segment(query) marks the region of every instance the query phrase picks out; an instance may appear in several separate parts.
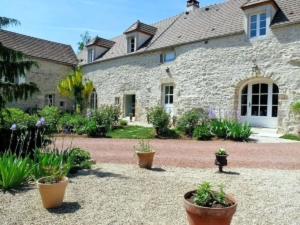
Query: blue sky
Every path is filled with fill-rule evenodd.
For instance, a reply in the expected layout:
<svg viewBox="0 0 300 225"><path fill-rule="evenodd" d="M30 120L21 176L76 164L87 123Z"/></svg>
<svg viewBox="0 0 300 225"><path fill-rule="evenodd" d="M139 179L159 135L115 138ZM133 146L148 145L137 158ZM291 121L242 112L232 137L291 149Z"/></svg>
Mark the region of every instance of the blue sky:
<svg viewBox="0 0 300 225"><path fill-rule="evenodd" d="M87 30L92 38L97 35L103 38L109 39L121 34L131 25L137 20L149 24L151 24L178 14L184 12L186 8L186 0L151 0L147 1L129 0L53 0L49 1L43 0L2 0L1 4L0 15L1 16L17 19L21 22L21 26L7 28L7 30L47 40L71 45L76 53L77 51L77 43L81 40L80 35ZM201 7L225 1L226 0L199 0Z"/></svg>

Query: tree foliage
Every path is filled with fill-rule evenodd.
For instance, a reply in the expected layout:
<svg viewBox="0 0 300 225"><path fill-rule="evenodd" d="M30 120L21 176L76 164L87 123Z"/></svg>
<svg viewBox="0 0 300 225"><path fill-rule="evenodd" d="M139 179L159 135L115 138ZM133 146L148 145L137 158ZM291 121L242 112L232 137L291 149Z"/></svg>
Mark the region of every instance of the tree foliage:
<svg viewBox="0 0 300 225"><path fill-rule="evenodd" d="M82 69L79 65L75 71L70 72L67 76L66 78L60 80L57 87L58 92L64 96L68 97L74 100L76 105L76 109L79 109L80 111L85 107L94 88L92 81L88 81L84 83L82 81Z"/></svg>
<svg viewBox="0 0 300 225"><path fill-rule="evenodd" d="M81 41L77 43L78 45L78 51L82 51L87 43L91 40L91 36L90 36L88 31L84 32L86 33L80 35L81 39Z"/></svg>

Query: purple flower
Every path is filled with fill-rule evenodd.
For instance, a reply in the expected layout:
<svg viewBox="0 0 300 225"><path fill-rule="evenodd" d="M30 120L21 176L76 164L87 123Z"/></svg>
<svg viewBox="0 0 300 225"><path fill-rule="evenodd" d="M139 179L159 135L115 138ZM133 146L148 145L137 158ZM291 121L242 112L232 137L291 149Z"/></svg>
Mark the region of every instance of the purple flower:
<svg viewBox="0 0 300 225"><path fill-rule="evenodd" d="M37 121L36 125L37 127L41 127L42 126L42 122L40 120L38 121Z"/></svg>
<svg viewBox="0 0 300 225"><path fill-rule="evenodd" d="M42 117L40 120L41 124L43 125L45 122L45 118Z"/></svg>
<svg viewBox="0 0 300 225"><path fill-rule="evenodd" d="M210 118L215 118L216 116L216 114L214 110L210 109L208 109L208 113Z"/></svg>
<svg viewBox="0 0 300 225"><path fill-rule="evenodd" d="M91 111L88 111L86 115L88 119L89 118L91 117Z"/></svg>
<svg viewBox="0 0 300 225"><path fill-rule="evenodd" d="M11 128L9 128L13 131L17 130L17 125L16 124L12 124Z"/></svg>

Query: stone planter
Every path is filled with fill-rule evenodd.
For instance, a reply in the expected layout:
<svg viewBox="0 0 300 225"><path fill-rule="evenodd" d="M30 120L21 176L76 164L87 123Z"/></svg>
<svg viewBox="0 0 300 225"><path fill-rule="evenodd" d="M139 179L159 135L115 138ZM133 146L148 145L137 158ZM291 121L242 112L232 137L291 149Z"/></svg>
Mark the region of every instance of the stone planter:
<svg viewBox="0 0 300 225"><path fill-rule="evenodd" d="M236 212L237 204L236 200L231 196L229 195L225 195L225 197L235 203L234 204L234 205L229 207L223 208L212 208L204 207L196 205L186 199L190 199L192 195L197 191L195 190L193 191L187 192L184 196L184 207L187 213L187 214L189 225L230 225L233 215Z"/></svg>
<svg viewBox="0 0 300 225"><path fill-rule="evenodd" d="M219 172L223 172L223 166L227 166L227 157L230 155L225 154L227 155L220 155L215 153L216 158L215 161L215 165L219 166Z"/></svg>
<svg viewBox="0 0 300 225"><path fill-rule="evenodd" d="M150 152L136 152L136 154L138 158L138 162L137 162L140 168L144 168L151 169L153 161L154 156L156 152L154 151Z"/></svg>
<svg viewBox="0 0 300 225"><path fill-rule="evenodd" d="M63 180L57 183L51 184L45 184L44 182L45 178L42 178L38 179L37 184L42 200L43 206L45 208L53 208L60 207L62 204L66 188L68 184L68 179L66 176Z"/></svg>

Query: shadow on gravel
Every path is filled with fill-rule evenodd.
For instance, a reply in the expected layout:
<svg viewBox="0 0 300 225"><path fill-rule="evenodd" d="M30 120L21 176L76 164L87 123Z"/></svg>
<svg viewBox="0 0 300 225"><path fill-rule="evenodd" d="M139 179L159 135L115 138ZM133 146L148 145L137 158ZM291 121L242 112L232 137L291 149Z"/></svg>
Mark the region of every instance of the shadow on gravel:
<svg viewBox="0 0 300 225"><path fill-rule="evenodd" d="M240 175L240 173L236 172L229 171L225 171L221 172L217 171L216 173L220 174L233 175Z"/></svg>
<svg viewBox="0 0 300 225"><path fill-rule="evenodd" d="M75 202L63 202L63 203L60 207L51 209L47 209L48 212L55 214L63 214L74 213L80 209L81 207L79 203Z"/></svg>
<svg viewBox="0 0 300 225"><path fill-rule="evenodd" d="M99 178L110 177L115 177L123 179L128 179L129 177L124 176L120 174L118 174L107 172L102 172L100 168L96 168L96 169L83 170L79 170L77 173L73 174L69 174L68 177L73 178L80 176L95 176Z"/></svg>
<svg viewBox="0 0 300 225"><path fill-rule="evenodd" d="M32 183L25 186L22 186L18 188L14 189L4 190L0 190L5 194L7 192L12 195L14 196L18 193L21 193L29 191L33 189L36 189L36 187L35 183Z"/></svg>
<svg viewBox="0 0 300 225"><path fill-rule="evenodd" d="M155 172L163 172L167 171L161 168L151 168L153 169L148 169Z"/></svg>

